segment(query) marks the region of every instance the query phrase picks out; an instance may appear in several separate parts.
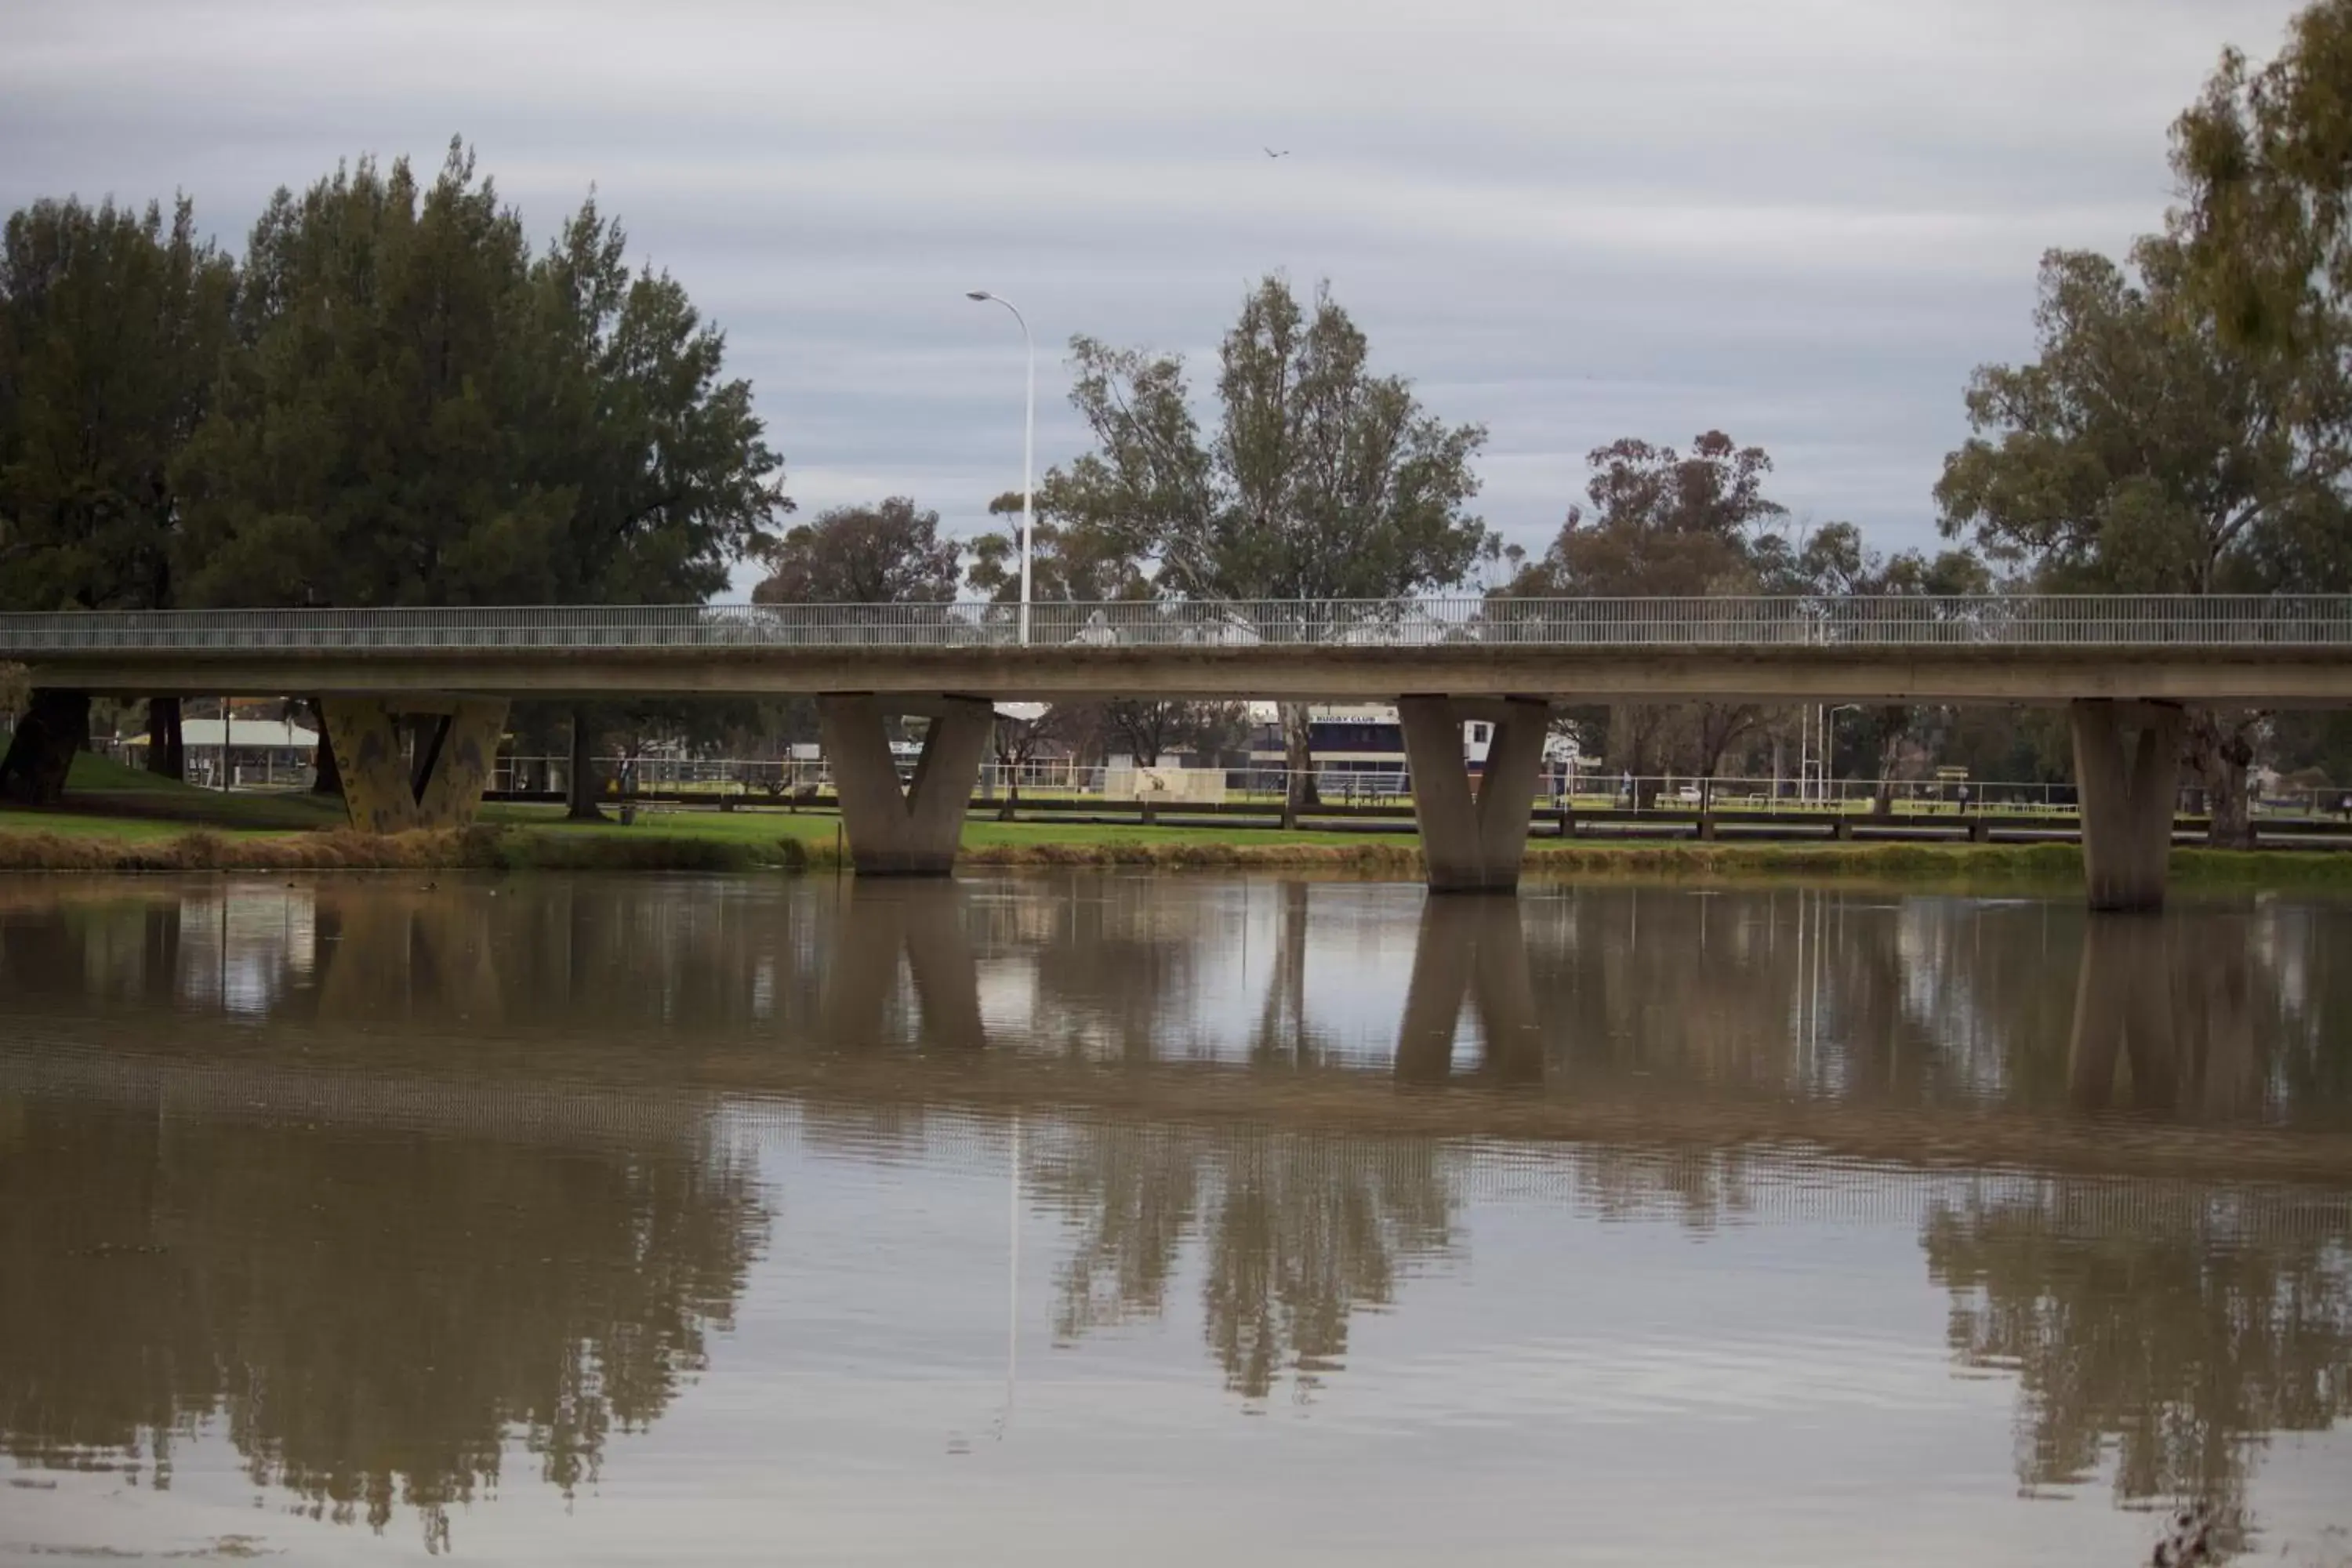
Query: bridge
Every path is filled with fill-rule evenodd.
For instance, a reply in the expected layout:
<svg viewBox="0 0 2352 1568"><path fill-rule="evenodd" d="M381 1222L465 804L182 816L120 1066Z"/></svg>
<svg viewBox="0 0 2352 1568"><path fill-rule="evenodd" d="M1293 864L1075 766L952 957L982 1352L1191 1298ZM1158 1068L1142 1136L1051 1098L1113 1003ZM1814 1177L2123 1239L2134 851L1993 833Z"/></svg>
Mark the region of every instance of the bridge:
<svg viewBox="0 0 2352 1568"><path fill-rule="evenodd" d="M97 612L0 616L0 658L27 665L37 697L0 768L0 786L24 799L57 799L92 696L270 690L318 697L356 826L380 831L463 823L477 810L510 700L796 694L815 698L854 863L863 875L946 875L1000 701L1132 698L1396 701L1401 712L1429 883L1434 891L1514 889L1519 876L1546 729L1555 703L1682 702L2063 705L2071 710L2090 903L2104 910L2161 904L2185 705L2274 708L2352 706L2352 595L1990 595L1967 596L1056 603L1034 605L1025 642L1013 605L969 604ZM885 736L895 714L929 720L913 783L903 789ZM1459 725L1475 718L1496 726L1481 774L1465 771ZM398 723L430 718L412 758Z"/></svg>

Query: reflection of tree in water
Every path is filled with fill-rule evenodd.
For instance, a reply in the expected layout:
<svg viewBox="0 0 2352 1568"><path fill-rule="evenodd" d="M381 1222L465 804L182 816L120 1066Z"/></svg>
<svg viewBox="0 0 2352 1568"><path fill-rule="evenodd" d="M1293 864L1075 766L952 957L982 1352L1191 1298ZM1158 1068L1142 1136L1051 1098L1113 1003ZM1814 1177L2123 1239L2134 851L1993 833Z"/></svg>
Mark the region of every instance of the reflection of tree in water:
<svg viewBox="0 0 2352 1568"><path fill-rule="evenodd" d="M257 1482L276 1482L306 1499L315 1515L384 1526L398 1503L419 1510L429 1546L447 1544L450 1509L498 1479L503 1440L519 1430L547 1480L567 1490L596 1472L609 1433L649 1424L703 1363L708 1331L727 1325L765 1221L745 1163L719 1153L684 1115L625 1147L562 1147L479 1136L218 1120L28 1099L0 1108L0 1440L20 1462L71 1466L152 1452L154 1485L169 1485L173 1441L217 1415Z"/></svg>
<svg viewBox="0 0 2352 1568"><path fill-rule="evenodd" d="M1351 1312L1391 1302L1400 1274L1412 1260L1447 1251L1458 1197L1440 1145L1429 1140L1369 1140L1254 1130L1232 1131L1109 1122L1075 1128L1066 1150L1041 1160L1033 1176L1045 1196L1069 1215L1079 1237L1062 1276L1057 1331L1063 1338L1161 1311L1188 1237L1202 1247L1204 1333L1232 1391L1252 1400L1265 1399L1286 1375L1302 1399L1342 1363Z"/></svg>
<svg viewBox="0 0 2352 1568"><path fill-rule="evenodd" d="M1574 1167L1576 1196L1596 1215L1612 1221L1670 1217L1692 1232L1706 1233L1728 1221L1748 1217L1754 1211L1758 1167L1770 1173L1776 1156L1746 1148L1677 1150L1594 1144L1580 1150Z"/></svg>
<svg viewBox="0 0 2352 1568"><path fill-rule="evenodd" d="M1391 1299L1399 1259L1444 1249L1454 1203L1430 1141L1386 1143L1266 1133L1235 1137L1221 1152L1218 1198L1206 1227L1211 1259L1206 1291L1207 1332L1233 1390L1251 1398L1265 1398L1286 1366L1293 1372L1301 1398L1341 1362L1350 1310L1358 1304L1384 1305Z"/></svg>
<svg viewBox="0 0 2352 1568"><path fill-rule="evenodd" d="M1066 1215L1078 1235L1069 1260L1061 1272L1055 1332L1065 1342L1095 1330L1160 1313L1184 1238L1196 1224L1208 1133L1179 1124L1089 1121L1076 1126L1066 1152L1040 1161L1033 1177L1045 1198Z"/></svg>
<svg viewBox="0 0 2352 1568"><path fill-rule="evenodd" d="M1252 1059L1266 1064L1280 1062L1304 1064L1323 1058L1330 1044L1314 1022L1309 1005L1307 962L1310 886L1302 880L1278 883L1280 905L1272 967L1251 1049Z"/></svg>
<svg viewBox="0 0 2352 1568"><path fill-rule="evenodd" d="M1950 1346L1965 1365L2015 1372L2023 1407L2016 1468L2029 1487L2081 1483L2113 1452L2115 1489L2121 1500L2208 1499L2232 1510L2242 1504L2252 1455L2270 1431L2323 1431L2352 1410L2352 1262L2340 1216L2285 1214L2265 1219L2245 1205L2223 1211L2200 1202L2168 1214L2152 1204L2116 1203L2063 1192L1934 1207L1922 1232L1931 1278L1951 1292Z"/></svg>

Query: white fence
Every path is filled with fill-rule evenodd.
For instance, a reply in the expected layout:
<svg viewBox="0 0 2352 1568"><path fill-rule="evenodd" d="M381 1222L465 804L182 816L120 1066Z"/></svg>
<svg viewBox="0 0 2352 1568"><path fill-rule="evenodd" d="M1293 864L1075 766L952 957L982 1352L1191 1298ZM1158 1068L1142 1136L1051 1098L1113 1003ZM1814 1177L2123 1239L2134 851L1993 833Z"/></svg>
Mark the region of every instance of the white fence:
<svg viewBox="0 0 2352 1568"><path fill-rule="evenodd" d="M1706 784L1690 774L1627 775L1600 771L1553 771L1539 782L1537 809L1647 811L1686 816L1703 802L1727 815L1753 812L1855 815L1874 810L1879 787L1873 779L1723 776ZM743 803L786 805L832 792L830 769L820 760L640 758L623 775L618 758L598 759L599 780L605 792L679 796L688 804L730 798ZM2066 816L2077 810L2073 784L2038 781L1895 780L1888 787L1891 809L1897 816ZM1136 795L1119 785L1119 769L1053 758L1014 765L984 763L974 789L977 800L1000 800L1014 791L1033 803L1064 800L1135 806ZM1411 775L1403 769L1330 765L1316 770L1317 795L1326 805L1407 806L1411 804ZM1285 798L1288 771L1271 764L1184 772L1215 773L1223 787L1179 798L1164 795L1155 803L1175 812L1207 804L1272 804ZM2282 787L2259 794L2251 805L2258 816L2352 820L2352 789ZM501 793L562 792L566 785L568 757L501 757L490 787ZM2185 776L2179 794L2181 810L2197 811L2200 793ZM901 773L911 776L912 760L902 760Z"/></svg>

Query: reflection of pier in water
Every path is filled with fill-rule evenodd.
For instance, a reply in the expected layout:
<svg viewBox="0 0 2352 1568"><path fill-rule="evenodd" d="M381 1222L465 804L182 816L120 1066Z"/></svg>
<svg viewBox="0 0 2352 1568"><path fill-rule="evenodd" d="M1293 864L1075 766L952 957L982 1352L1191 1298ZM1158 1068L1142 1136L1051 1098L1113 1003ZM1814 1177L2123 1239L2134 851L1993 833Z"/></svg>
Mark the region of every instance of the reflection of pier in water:
<svg viewBox="0 0 2352 1568"><path fill-rule="evenodd" d="M2321 914L2226 906L2154 918L2086 918L2072 909L1780 892L1706 897L1673 888L1576 889L1554 898L1428 900L1347 884L1180 885L1091 877L959 884L551 882L528 898L463 881L433 892L374 883L175 888L0 909L0 988L25 1038L119 1038L122 1012L167 1007L191 1057L369 1063L387 1030L462 1038L465 1072L484 1086L545 1081L905 1104L1068 1105L1299 1125L1716 1148L1803 1142L1867 1160L2341 1181L2352 1168L2352 1034ZM1335 984L1318 934L1338 923L1349 967Z"/></svg>

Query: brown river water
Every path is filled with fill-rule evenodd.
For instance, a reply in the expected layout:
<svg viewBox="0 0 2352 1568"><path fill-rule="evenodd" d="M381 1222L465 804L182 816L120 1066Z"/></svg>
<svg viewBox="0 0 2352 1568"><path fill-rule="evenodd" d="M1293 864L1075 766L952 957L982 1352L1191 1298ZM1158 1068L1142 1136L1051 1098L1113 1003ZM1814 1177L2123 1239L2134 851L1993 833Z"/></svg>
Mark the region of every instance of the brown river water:
<svg viewBox="0 0 2352 1568"><path fill-rule="evenodd" d="M1083 872L897 885L818 878L14 879L0 883L0 1560L837 1563L2142 1563L2188 1504L2220 1559L2352 1563L2352 902L2292 896L2179 902L2164 918L2088 918L2074 902L1809 888L1532 884L1520 900L1427 900L1416 885Z"/></svg>

